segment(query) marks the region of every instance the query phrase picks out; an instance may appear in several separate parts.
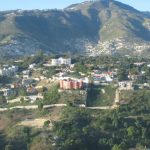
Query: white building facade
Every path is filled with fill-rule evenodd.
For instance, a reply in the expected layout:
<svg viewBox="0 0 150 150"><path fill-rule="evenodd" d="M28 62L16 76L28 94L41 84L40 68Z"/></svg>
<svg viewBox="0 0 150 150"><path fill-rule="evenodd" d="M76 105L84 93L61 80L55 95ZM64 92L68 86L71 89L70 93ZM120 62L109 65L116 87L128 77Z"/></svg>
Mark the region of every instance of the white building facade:
<svg viewBox="0 0 150 150"><path fill-rule="evenodd" d="M118 83L119 87L119 90L134 90L133 83L132 81L123 81Z"/></svg>
<svg viewBox="0 0 150 150"><path fill-rule="evenodd" d="M3 76L10 76L15 75L18 70L18 67L16 66L13 66L9 67L0 69L0 75Z"/></svg>
<svg viewBox="0 0 150 150"><path fill-rule="evenodd" d="M63 58L61 57L57 59L52 59L51 61L51 65L54 66L67 65L71 65L71 58Z"/></svg>

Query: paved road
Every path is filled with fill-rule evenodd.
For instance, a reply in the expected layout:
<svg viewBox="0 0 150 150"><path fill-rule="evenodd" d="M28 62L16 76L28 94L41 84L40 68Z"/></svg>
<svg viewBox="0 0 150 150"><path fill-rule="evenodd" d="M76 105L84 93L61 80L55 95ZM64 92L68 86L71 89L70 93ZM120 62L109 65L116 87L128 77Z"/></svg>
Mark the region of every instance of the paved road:
<svg viewBox="0 0 150 150"><path fill-rule="evenodd" d="M20 109L28 109L26 110L33 109L38 109L38 105L31 105L29 106L16 106L8 108L0 108L0 112L7 111L7 110ZM86 107L83 105L78 105L77 107L89 109L98 110L103 110L114 109L118 107L120 106L115 105L109 106L95 107ZM68 105L66 104L54 104L50 105L44 105L43 108L44 108L47 109L45 108L59 107L65 107Z"/></svg>
<svg viewBox="0 0 150 150"><path fill-rule="evenodd" d="M1 112L9 110L18 109L38 109L38 105L32 105L28 106L16 106L8 108L0 108L0 110ZM50 105L44 105L43 108L47 108L58 107L63 107L68 105L66 104L54 104Z"/></svg>

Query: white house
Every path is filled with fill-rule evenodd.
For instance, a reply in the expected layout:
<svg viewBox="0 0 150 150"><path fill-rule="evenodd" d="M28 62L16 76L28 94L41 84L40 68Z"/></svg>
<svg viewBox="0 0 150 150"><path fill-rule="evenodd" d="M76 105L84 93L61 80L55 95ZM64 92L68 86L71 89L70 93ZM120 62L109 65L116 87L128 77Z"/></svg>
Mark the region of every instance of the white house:
<svg viewBox="0 0 150 150"><path fill-rule="evenodd" d="M105 72L97 71L98 70L94 71L93 76L94 81L105 82L112 82L113 80L113 72Z"/></svg>
<svg viewBox="0 0 150 150"><path fill-rule="evenodd" d="M63 58L61 57L57 59L52 59L51 61L51 65L54 66L59 66L64 64L65 65L71 65L71 58Z"/></svg>
<svg viewBox="0 0 150 150"><path fill-rule="evenodd" d="M18 66L13 66L9 67L5 67L1 69L0 70L0 75L5 76L10 76L15 75L18 70Z"/></svg>
<svg viewBox="0 0 150 150"><path fill-rule="evenodd" d="M122 81L118 83L119 87L119 90L134 90L133 83L132 81Z"/></svg>
<svg viewBox="0 0 150 150"><path fill-rule="evenodd" d="M33 64L31 64L29 65L29 69L34 69L36 65L34 62Z"/></svg>
<svg viewBox="0 0 150 150"><path fill-rule="evenodd" d="M8 97L14 94L14 91L10 88L6 88L1 90L3 91L5 97Z"/></svg>

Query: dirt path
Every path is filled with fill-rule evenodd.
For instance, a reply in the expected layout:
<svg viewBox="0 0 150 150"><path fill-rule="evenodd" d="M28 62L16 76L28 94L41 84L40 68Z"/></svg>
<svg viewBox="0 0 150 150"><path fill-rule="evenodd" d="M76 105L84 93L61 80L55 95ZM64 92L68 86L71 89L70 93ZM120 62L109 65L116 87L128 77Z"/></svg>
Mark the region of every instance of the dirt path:
<svg viewBox="0 0 150 150"><path fill-rule="evenodd" d="M50 120L50 118L39 118L35 119L27 119L19 123L18 125L31 127L42 128L44 124L45 121ZM50 125L50 129L52 126L53 125Z"/></svg>

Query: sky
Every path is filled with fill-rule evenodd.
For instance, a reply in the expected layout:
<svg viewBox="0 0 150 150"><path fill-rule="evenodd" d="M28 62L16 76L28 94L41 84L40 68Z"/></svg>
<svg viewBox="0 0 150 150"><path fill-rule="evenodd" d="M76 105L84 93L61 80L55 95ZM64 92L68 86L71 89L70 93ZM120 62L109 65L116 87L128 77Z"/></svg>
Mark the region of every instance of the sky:
<svg viewBox="0 0 150 150"><path fill-rule="evenodd" d="M27 10L34 9L52 9L56 8L58 9L62 9L70 5L71 4L83 2L85 0L0 0L0 10L6 10L23 9ZM134 7L135 8L142 11L150 11L150 0L117 0L119 1L127 4Z"/></svg>

